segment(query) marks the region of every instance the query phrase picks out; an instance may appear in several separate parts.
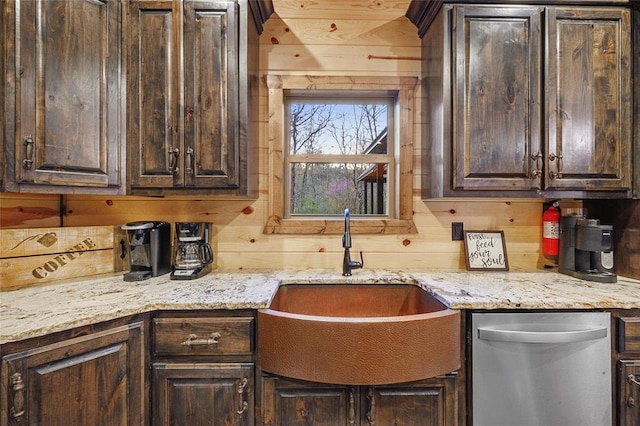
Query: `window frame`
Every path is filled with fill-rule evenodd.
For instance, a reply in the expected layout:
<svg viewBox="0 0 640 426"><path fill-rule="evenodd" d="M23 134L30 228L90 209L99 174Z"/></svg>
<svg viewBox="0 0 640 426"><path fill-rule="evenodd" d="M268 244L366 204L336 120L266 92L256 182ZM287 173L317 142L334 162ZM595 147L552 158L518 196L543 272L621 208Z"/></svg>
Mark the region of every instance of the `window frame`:
<svg viewBox="0 0 640 426"><path fill-rule="evenodd" d="M283 181L286 177L284 155L289 143L285 140L289 132L283 127L288 125L285 98L287 91L306 91L319 90L339 93L351 90L358 90L357 98L363 93L393 93L395 98L394 112L393 139L395 144L393 165L395 178L394 187L388 194L395 194L393 199L389 198L389 216L355 216L351 218L351 234L410 234L418 232L413 222L413 166L414 96L418 79L413 77L319 76L277 75L271 74L265 76L268 92L268 142L269 186L268 217L263 232L267 234L341 234L344 230L343 218L334 215L306 217L296 216L289 218L285 212L285 203L288 198L285 191L290 187Z"/></svg>

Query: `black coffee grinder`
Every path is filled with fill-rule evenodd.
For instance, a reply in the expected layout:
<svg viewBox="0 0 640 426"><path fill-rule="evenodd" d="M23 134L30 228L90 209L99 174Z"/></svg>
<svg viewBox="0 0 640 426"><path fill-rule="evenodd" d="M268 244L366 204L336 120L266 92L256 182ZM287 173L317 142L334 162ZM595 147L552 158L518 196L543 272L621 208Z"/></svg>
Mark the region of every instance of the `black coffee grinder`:
<svg viewBox="0 0 640 426"><path fill-rule="evenodd" d="M213 259L213 253L209 242L210 234L210 224L206 222L177 222L175 225L175 235L176 243L173 269L170 278L174 280L187 280L199 278L211 271Z"/></svg>
<svg viewBox="0 0 640 426"><path fill-rule="evenodd" d="M171 270L171 227L169 223L160 221L142 221L128 223L120 227L127 231L129 243L129 255L130 271L124 274L124 281L139 281L165 274Z"/></svg>
<svg viewBox="0 0 640 426"><path fill-rule="evenodd" d="M607 283L615 283L618 279L614 272L613 227L609 225L601 225L599 219L587 219L581 215L561 216L560 228L559 272L578 278L586 280Z"/></svg>

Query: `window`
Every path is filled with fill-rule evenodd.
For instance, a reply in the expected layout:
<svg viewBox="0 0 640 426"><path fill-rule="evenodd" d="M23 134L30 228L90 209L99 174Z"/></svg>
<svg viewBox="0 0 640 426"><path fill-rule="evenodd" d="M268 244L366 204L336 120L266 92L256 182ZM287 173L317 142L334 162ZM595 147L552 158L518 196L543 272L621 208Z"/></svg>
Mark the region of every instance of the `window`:
<svg viewBox="0 0 640 426"><path fill-rule="evenodd" d="M266 77L269 93L269 217L264 233L310 234L321 233L338 234L343 232L342 215L346 207L352 211L351 233L416 233L412 220L413 198L413 107L416 78L388 77L282 76L271 75Z"/></svg>
<svg viewBox="0 0 640 426"><path fill-rule="evenodd" d="M292 91L285 92L285 121L284 182L289 185L285 190L285 217L331 215L342 215L345 208L349 208L352 215L376 215L389 218L389 198L393 199L395 175L387 171L394 171L393 108L395 101L393 93L363 95L352 93L326 93L320 90L302 92Z"/></svg>

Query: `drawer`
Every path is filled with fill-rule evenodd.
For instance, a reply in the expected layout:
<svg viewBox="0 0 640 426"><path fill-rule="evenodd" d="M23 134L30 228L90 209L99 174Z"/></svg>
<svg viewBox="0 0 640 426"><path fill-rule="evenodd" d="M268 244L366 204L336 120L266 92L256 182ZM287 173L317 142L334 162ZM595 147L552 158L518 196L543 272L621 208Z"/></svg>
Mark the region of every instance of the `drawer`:
<svg viewBox="0 0 640 426"><path fill-rule="evenodd" d="M218 318L210 317L155 318L153 322L153 338L155 355L248 355L252 354L253 348L252 342L254 317L222 317Z"/></svg>
<svg viewBox="0 0 640 426"><path fill-rule="evenodd" d="M617 326L618 330L618 352L622 353L627 352L640 352L640 317L619 317Z"/></svg>

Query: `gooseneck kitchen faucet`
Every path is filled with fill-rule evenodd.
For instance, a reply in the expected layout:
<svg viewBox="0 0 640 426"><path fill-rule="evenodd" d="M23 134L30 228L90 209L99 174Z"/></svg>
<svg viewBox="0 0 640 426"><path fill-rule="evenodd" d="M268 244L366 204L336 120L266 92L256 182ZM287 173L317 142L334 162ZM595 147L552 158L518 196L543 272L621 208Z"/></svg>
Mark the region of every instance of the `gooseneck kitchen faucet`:
<svg viewBox="0 0 640 426"><path fill-rule="evenodd" d="M344 216L345 225L344 228L344 233L342 239L342 244L344 249L343 268L342 276L351 276L351 270L363 268L364 262L363 263L362 251L360 251L361 262L351 260L350 255L350 249L352 244L350 230L350 213L349 209L345 209Z"/></svg>

